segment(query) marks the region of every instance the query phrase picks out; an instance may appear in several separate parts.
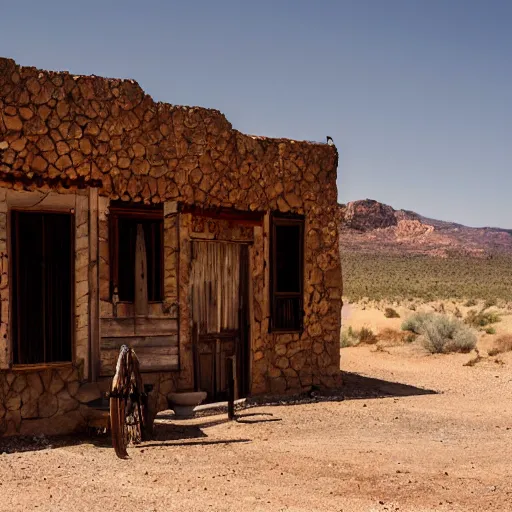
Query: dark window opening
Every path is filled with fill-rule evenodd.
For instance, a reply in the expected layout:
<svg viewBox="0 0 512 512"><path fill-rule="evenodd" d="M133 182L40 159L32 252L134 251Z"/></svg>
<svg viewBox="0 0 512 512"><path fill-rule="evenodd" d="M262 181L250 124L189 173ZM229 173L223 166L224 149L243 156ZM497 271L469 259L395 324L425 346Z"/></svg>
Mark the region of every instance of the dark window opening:
<svg viewBox="0 0 512 512"><path fill-rule="evenodd" d="M146 252L148 301L153 302L163 301L163 212L161 208L121 208L111 207L110 211L111 241L111 274L112 295L117 288L118 299L123 302L135 302L135 259L138 224L142 226L144 235L144 244Z"/></svg>
<svg viewBox="0 0 512 512"><path fill-rule="evenodd" d="M271 266L271 331L289 331L296 332L302 330L303 314L303 242L304 220L300 218L282 218L274 216L272 220L272 226L271 253L272 257Z"/></svg>
<svg viewBox="0 0 512 512"><path fill-rule="evenodd" d="M11 236L13 281L12 296L13 300L12 316L13 364L34 364L72 361L73 277L73 220L71 214L11 211Z"/></svg>

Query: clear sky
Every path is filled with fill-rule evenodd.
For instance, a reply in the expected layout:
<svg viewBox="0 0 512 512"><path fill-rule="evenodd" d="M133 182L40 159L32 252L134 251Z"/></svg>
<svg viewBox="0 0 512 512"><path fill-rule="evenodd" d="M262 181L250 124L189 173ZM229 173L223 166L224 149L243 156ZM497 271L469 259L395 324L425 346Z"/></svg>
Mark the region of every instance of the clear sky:
<svg viewBox="0 0 512 512"><path fill-rule="evenodd" d="M18 0L1 2L0 55L13 58L20 64L76 73L136 79L154 99L176 104L205 106L220 109L236 129L252 134L322 141L330 134L340 150L339 201L370 198L436 218L477 226L489 225L512 228L512 0L232 0L102 1Z"/></svg>

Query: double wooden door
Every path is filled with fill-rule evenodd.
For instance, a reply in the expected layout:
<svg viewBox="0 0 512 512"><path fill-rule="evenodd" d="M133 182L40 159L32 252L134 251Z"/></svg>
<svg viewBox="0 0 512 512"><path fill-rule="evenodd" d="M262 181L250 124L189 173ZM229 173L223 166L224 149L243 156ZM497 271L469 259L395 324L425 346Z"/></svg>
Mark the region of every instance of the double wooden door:
<svg viewBox="0 0 512 512"><path fill-rule="evenodd" d="M228 364L235 364L235 392L238 397L244 396L248 393L249 379L249 325L247 313L248 293L248 246L243 244L222 242L194 241L192 245L191 300L192 306L195 384L196 389L208 392L208 402L226 400L228 390Z"/></svg>

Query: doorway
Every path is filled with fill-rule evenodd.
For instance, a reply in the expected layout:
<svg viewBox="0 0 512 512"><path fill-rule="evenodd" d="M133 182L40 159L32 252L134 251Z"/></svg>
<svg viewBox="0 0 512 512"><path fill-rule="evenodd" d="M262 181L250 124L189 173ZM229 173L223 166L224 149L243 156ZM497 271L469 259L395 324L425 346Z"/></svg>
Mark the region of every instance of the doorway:
<svg viewBox="0 0 512 512"><path fill-rule="evenodd" d="M249 340L248 295L249 274L248 245L228 242L192 241L191 295L192 317L193 324L192 335L194 353L194 367L195 389L207 392L207 402L226 401L228 392L228 376L227 365L235 362L235 393L238 398L246 396L249 390Z"/></svg>

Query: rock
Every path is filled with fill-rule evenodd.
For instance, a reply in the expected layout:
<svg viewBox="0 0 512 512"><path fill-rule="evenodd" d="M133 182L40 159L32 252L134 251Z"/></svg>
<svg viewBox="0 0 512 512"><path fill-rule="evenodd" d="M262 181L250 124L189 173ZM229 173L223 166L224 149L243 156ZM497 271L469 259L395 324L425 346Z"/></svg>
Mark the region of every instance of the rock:
<svg viewBox="0 0 512 512"><path fill-rule="evenodd" d="M70 396L70 394L65 389L57 394L58 403L58 407L59 413L68 412L74 410L78 408L80 404L77 400Z"/></svg>
<svg viewBox="0 0 512 512"><path fill-rule="evenodd" d="M48 387L48 391L52 394L56 395L58 393L64 388L65 384L63 380L60 376L58 372L53 372L52 379Z"/></svg>
<svg viewBox="0 0 512 512"><path fill-rule="evenodd" d="M44 172L47 168L48 164L44 158L38 155L33 160L31 165L31 169L35 172L40 173Z"/></svg>
<svg viewBox="0 0 512 512"><path fill-rule="evenodd" d="M24 137L20 137L20 138L14 141L10 144L11 149L15 151L20 152L24 150L27 142L27 139Z"/></svg>
<svg viewBox="0 0 512 512"><path fill-rule="evenodd" d="M17 131L21 131L23 127L23 124L20 118L16 115L17 116L4 116L4 122L7 129L8 130Z"/></svg>
<svg viewBox="0 0 512 512"><path fill-rule="evenodd" d="M25 376L20 374L16 376L16 378L11 385L11 389L16 393L21 393L27 386L27 380Z"/></svg>
<svg viewBox="0 0 512 512"><path fill-rule="evenodd" d="M75 397L79 402L83 403L87 403L91 401L96 399L101 398L101 392L99 388L97 383L86 383L81 386L78 391L75 395Z"/></svg>
<svg viewBox="0 0 512 512"><path fill-rule="evenodd" d="M34 115L34 113L30 108L26 107L21 107L19 110L20 116L25 120L30 120Z"/></svg>
<svg viewBox="0 0 512 512"><path fill-rule="evenodd" d="M57 160L55 164L56 168L62 171L72 166L72 162L69 156L67 155L63 155L65 156L62 156Z"/></svg>
<svg viewBox="0 0 512 512"><path fill-rule="evenodd" d="M56 415L51 418L35 419L26 420L21 423L20 434L23 435L39 435L44 433L46 435L63 435L73 433L85 428L86 424L85 420L81 413L77 410L63 414Z"/></svg>
<svg viewBox="0 0 512 512"><path fill-rule="evenodd" d="M24 419L32 418L36 418L39 417L38 400L34 399L32 399L27 402L23 402L21 408L21 417Z"/></svg>
<svg viewBox="0 0 512 512"><path fill-rule="evenodd" d="M47 391L39 397L38 403L39 415L44 418L51 417L57 412L58 408L58 401L56 396Z"/></svg>
<svg viewBox="0 0 512 512"><path fill-rule="evenodd" d="M33 396L37 397L42 394L43 390L43 384L39 375L39 374L35 373L31 373L26 376L27 381L27 385L30 389L33 394Z"/></svg>
<svg viewBox="0 0 512 512"><path fill-rule="evenodd" d="M67 385L68 392L72 397L76 396L77 393L80 388L80 383L77 381L71 381L73 382L68 382Z"/></svg>
<svg viewBox="0 0 512 512"><path fill-rule="evenodd" d="M289 359L285 357L280 357L276 362L276 366L282 369L284 369L288 368L289 364Z"/></svg>
<svg viewBox="0 0 512 512"><path fill-rule="evenodd" d="M21 396L18 394L11 393L4 401L5 407L8 411L16 411L20 409L21 405Z"/></svg>

